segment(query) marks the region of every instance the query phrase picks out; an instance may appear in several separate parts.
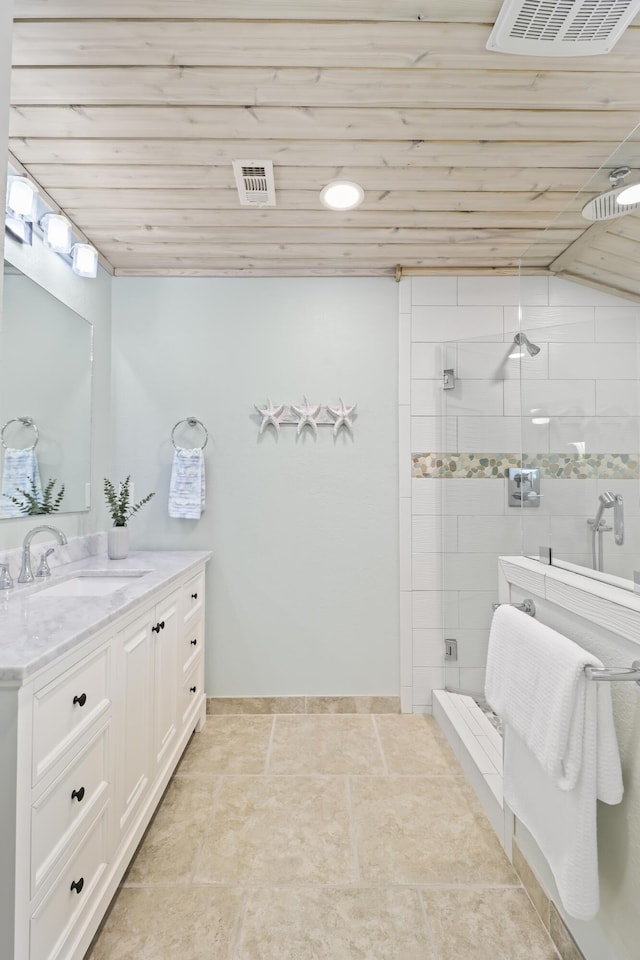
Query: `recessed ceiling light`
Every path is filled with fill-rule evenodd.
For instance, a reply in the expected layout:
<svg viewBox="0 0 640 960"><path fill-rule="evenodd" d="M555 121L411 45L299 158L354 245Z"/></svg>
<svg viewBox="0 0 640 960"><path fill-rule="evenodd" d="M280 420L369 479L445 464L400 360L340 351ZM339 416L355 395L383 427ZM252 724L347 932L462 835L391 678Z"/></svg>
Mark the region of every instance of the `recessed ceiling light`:
<svg viewBox="0 0 640 960"><path fill-rule="evenodd" d="M364 198L364 190L360 185L352 181L341 180L337 180L329 183L323 188L320 194L320 199L323 205L332 210L348 210L353 209L361 204Z"/></svg>

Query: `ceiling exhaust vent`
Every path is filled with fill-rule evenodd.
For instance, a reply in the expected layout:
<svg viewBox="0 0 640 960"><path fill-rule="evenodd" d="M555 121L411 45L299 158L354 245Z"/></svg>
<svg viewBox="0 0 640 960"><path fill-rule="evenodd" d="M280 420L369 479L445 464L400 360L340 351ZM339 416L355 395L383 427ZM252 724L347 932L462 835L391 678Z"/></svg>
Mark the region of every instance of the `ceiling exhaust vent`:
<svg viewBox="0 0 640 960"><path fill-rule="evenodd" d="M640 10L640 0L505 0L487 44L489 50L519 55L567 57L605 54L611 51L626 28Z"/></svg>
<svg viewBox="0 0 640 960"><path fill-rule="evenodd" d="M233 160L233 168L241 206L276 206L276 200L272 161Z"/></svg>

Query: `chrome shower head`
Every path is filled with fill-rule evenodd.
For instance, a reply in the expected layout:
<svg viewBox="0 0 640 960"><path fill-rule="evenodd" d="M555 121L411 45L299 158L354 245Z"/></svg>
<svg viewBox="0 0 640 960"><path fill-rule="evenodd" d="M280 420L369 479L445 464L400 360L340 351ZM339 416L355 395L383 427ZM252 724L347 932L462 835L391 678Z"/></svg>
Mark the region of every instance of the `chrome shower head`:
<svg viewBox="0 0 640 960"><path fill-rule="evenodd" d="M524 346L531 357L535 356L539 353L541 348L537 345L531 342L524 333L519 332L515 334L513 344L518 347ZM524 356L523 351L513 351L510 355L511 358L518 358Z"/></svg>

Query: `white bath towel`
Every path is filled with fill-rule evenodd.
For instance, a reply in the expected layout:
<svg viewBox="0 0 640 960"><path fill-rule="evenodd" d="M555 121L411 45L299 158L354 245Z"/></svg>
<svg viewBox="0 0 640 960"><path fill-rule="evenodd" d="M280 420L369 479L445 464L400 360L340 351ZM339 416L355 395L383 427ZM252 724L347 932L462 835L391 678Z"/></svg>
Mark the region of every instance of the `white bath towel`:
<svg viewBox="0 0 640 960"><path fill-rule="evenodd" d="M596 811L598 799L613 805L621 801L623 790L619 753L613 720L610 685L587 679L585 666L601 667L603 663L569 639L507 605L495 613L490 634L486 687L487 700L504 721L504 796L511 809L532 834L546 858L554 876L563 905L571 916L588 921L598 912L599 900Z"/></svg>
<svg viewBox="0 0 640 960"><path fill-rule="evenodd" d="M183 448L177 448L174 453L171 476L168 508L169 516L173 518L192 519L199 519L205 508L205 464L202 448L187 449Z"/></svg>
<svg viewBox="0 0 640 960"><path fill-rule="evenodd" d="M26 516L18 505L11 502L10 497L24 499L18 491L23 489L41 499L42 490L38 464L34 448L6 448L4 452L2 476L2 484L0 500L0 518Z"/></svg>

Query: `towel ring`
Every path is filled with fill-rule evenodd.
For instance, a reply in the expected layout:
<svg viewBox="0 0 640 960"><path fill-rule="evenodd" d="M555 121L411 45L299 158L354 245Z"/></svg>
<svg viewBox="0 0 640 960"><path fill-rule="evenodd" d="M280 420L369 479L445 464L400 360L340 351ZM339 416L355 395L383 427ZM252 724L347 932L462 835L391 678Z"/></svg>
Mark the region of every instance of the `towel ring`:
<svg viewBox="0 0 640 960"><path fill-rule="evenodd" d="M176 429L183 423L185 423L192 428L198 425L202 428L205 434L205 439L200 449L204 449L208 442L209 437L208 430L200 420L194 417L188 417L177 422L174 426L171 432L171 441L175 449L178 449L174 437Z"/></svg>
<svg viewBox="0 0 640 960"><path fill-rule="evenodd" d="M33 445L30 447L21 448L21 449L32 450L37 446L39 439L39 432L35 423L31 417L16 417L5 422L0 431L0 437L3 448L8 450L8 446L5 440L5 432L8 426L13 423L21 423L26 427L32 427L35 432L35 439Z"/></svg>

